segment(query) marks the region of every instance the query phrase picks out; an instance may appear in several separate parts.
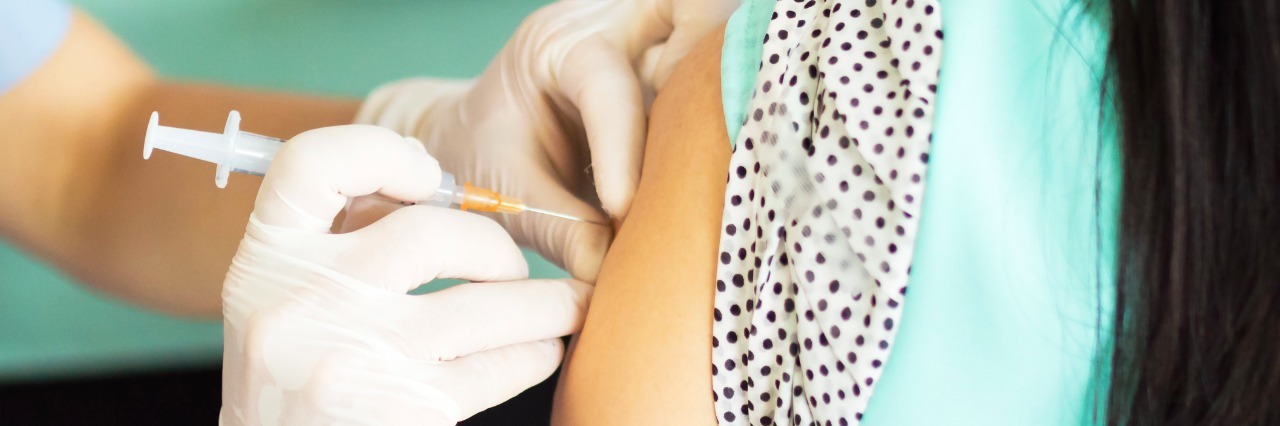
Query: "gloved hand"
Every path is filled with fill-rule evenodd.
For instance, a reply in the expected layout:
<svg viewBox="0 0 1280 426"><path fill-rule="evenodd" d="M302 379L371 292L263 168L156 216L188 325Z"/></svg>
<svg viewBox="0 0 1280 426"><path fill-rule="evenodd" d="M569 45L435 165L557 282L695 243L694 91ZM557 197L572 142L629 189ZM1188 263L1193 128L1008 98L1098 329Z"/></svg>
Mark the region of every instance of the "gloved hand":
<svg viewBox="0 0 1280 426"><path fill-rule="evenodd" d="M344 234L329 234L330 225L349 197L375 193L397 200L424 200L440 182L439 167L417 141L374 126L345 126L308 131L291 140L274 160L257 197L255 208L223 289L225 331L222 424L378 424L450 425L515 395L552 374L562 357L561 336L577 331L582 321L591 286L573 280L525 280L528 266L511 238L492 221L477 215L431 206L405 207L360 230ZM480 281L421 296L408 296L405 292L439 276Z"/></svg>
<svg viewBox="0 0 1280 426"><path fill-rule="evenodd" d="M737 4L738 0L625 0L613 1L563 0L540 9L524 21L510 41L475 81L413 79L388 85L376 90L366 101L355 121L380 125L421 139L447 170L472 183L521 198L528 204L606 223L605 211L616 223L625 217L638 182L646 130L646 99L659 87L679 59L706 33L724 22ZM593 282L612 234L608 227L530 214L495 217L521 244L530 246L580 279ZM353 204L352 217L383 214L374 206Z"/></svg>

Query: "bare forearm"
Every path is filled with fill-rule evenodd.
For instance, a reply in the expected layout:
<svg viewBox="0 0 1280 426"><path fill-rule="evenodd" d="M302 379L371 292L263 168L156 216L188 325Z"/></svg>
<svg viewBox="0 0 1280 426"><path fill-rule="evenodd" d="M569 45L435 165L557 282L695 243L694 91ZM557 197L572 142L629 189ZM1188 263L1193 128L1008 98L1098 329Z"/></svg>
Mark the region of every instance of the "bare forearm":
<svg viewBox="0 0 1280 426"><path fill-rule="evenodd" d="M213 166L159 152L147 163L140 156L147 118L152 111L160 111L164 124L213 131L220 130L230 109L238 109L245 115L244 130L286 138L311 128L350 123L358 102L155 80L148 68L107 32L87 17L77 15L65 42L40 70L0 99L0 230L4 237L85 282L113 294L166 311L188 314L215 315L219 312L220 286L243 229L260 180L250 177L235 177L225 191L213 187Z"/></svg>

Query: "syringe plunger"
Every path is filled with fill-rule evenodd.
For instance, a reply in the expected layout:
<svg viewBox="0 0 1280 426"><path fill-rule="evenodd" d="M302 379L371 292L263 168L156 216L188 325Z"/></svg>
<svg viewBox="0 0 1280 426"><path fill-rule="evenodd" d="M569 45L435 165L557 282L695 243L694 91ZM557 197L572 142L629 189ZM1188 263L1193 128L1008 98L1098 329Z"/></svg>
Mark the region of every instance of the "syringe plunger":
<svg viewBox="0 0 1280 426"><path fill-rule="evenodd" d="M158 112L153 112L150 118L144 144L143 158L148 159L155 148L217 164L215 182L218 188L225 188L230 172L236 172L260 176L264 174L283 140L240 131L240 114L234 110L230 112L222 134L158 125Z"/></svg>

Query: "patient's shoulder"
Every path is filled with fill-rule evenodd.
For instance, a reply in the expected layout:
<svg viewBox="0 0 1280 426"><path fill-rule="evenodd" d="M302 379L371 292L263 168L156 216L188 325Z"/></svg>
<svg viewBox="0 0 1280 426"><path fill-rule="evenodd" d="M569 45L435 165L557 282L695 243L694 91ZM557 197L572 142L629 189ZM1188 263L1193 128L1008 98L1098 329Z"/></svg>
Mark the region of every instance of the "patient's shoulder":
<svg viewBox="0 0 1280 426"><path fill-rule="evenodd" d="M690 115L691 119L719 120L712 127L723 131L723 107L721 103L721 86L720 65L723 40L723 26L702 39L676 67L672 74L660 91L652 109L651 115L670 114Z"/></svg>
<svg viewBox="0 0 1280 426"><path fill-rule="evenodd" d="M655 100L650 115L649 135L646 143L645 158L646 170L649 164L660 163L664 166L652 168L646 177L642 172L641 186L661 186L669 183L654 174L656 169L671 168L671 162L695 161L702 162L727 162L728 144L721 94L720 62L723 39L723 28L719 28L701 40L677 66ZM722 155L707 155L709 150ZM692 158L686 156L702 154Z"/></svg>
<svg viewBox="0 0 1280 426"><path fill-rule="evenodd" d="M631 209L603 263L584 328L576 340L558 387L553 420L558 425L591 425L714 424L710 365L712 302L725 182L730 151L724 125L719 84L720 31L702 41L680 64L660 92L651 112L640 185Z"/></svg>

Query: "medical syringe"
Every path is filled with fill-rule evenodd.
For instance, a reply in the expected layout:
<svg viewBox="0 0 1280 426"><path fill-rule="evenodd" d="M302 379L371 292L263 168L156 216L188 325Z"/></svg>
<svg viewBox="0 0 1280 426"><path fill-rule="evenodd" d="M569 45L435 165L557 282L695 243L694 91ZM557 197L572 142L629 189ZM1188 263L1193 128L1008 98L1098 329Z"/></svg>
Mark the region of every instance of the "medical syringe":
<svg viewBox="0 0 1280 426"><path fill-rule="evenodd" d="M220 134L158 125L158 111L151 115L144 143L143 159L149 159L153 150L158 149L216 164L215 183L218 188L225 188L230 172L261 176L265 174L270 163L283 144L283 140L239 130L241 118L237 110L229 113L224 132ZM442 181L435 195L419 203L469 211L514 214L525 212L533 212L576 221L587 221L577 217L527 206L519 199L489 189L477 187L468 182L459 185L453 174L442 171Z"/></svg>

